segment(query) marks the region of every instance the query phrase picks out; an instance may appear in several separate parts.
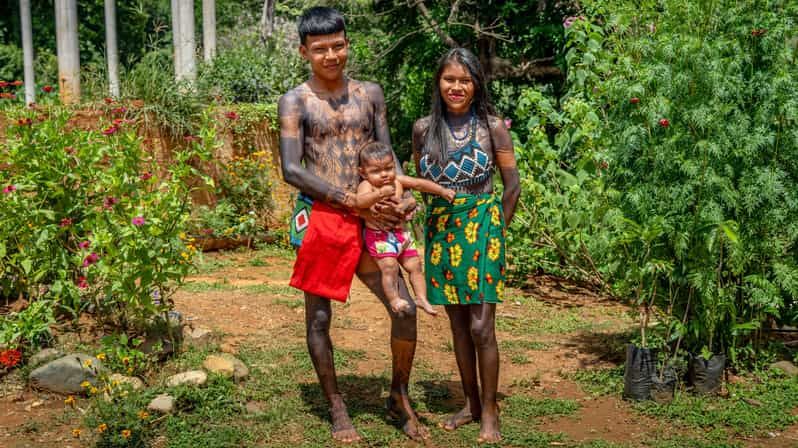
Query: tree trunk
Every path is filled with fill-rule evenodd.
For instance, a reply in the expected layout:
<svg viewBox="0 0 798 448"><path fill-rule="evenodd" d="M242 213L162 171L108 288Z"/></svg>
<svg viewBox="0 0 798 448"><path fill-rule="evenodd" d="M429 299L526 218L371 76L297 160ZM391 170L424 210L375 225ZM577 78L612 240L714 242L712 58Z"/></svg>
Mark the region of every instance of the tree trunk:
<svg viewBox="0 0 798 448"><path fill-rule="evenodd" d="M274 30L274 11L276 0L264 0L262 11L261 24L261 39L265 42L270 37Z"/></svg>
<svg viewBox="0 0 798 448"><path fill-rule="evenodd" d="M80 102L80 70L77 7L76 0L55 0L56 40L59 75L59 88L61 100L64 104L74 104Z"/></svg>
<svg viewBox="0 0 798 448"><path fill-rule="evenodd" d="M180 30L179 26L180 22L180 18L178 0L171 0L171 13L173 45L174 53L173 55L174 59L174 65L175 79L180 79L182 71L181 69L180 40Z"/></svg>
<svg viewBox="0 0 798 448"><path fill-rule="evenodd" d="M27 105L35 102L35 93L34 60L32 38L31 13L30 0L20 0L20 11L24 64L25 101Z"/></svg>
<svg viewBox="0 0 798 448"><path fill-rule="evenodd" d="M179 42L180 64L181 72L177 80L185 80L192 81L196 80L197 70L195 56L196 45L195 40L194 5L194 0L177 0L179 12L179 25L180 35Z"/></svg>
<svg viewBox="0 0 798 448"><path fill-rule="evenodd" d="M119 59L117 43L117 26L115 0L105 0L106 47L108 70L109 90L110 96L117 99L120 95L119 64Z"/></svg>
<svg viewBox="0 0 798 448"><path fill-rule="evenodd" d="M203 33L204 62L208 63L216 56L216 27L215 4L215 0L202 0Z"/></svg>

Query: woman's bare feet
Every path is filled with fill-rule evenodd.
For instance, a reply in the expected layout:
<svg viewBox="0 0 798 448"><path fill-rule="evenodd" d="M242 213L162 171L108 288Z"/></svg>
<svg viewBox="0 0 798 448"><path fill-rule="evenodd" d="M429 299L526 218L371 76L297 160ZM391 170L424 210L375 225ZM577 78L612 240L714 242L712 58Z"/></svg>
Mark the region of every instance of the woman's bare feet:
<svg viewBox="0 0 798 448"><path fill-rule="evenodd" d="M353 443L361 440L361 437L355 429L347 410L345 406L342 404L331 408L332 432L332 438L338 442L347 443Z"/></svg>
<svg viewBox="0 0 798 448"><path fill-rule="evenodd" d="M443 422L440 425L441 428L447 431L453 431L462 426L470 423L479 419L474 419L471 411L469 405L466 405L465 407L456 413L450 416Z"/></svg>
<svg viewBox="0 0 798 448"><path fill-rule="evenodd" d="M417 302L417 306L419 307L428 314L432 316L437 316L438 312L433 308L426 298L419 298L415 301Z"/></svg>
<svg viewBox="0 0 798 448"><path fill-rule="evenodd" d="M408 400L402 398L399 394L391 393L386 402L386 407L390 415L402 421L402 430L408 437L417 442L421 442L430 437L429 431L425 426L421 424L416 413L411 408Z"/></svg>
<svg viewBox="0 0 798 448"><path fill-rule="evenodd" d="M494 405L492 410L487 407L483 408L481 419L480 433L477 439L478 443L495 443L501 441L501 436L499 422L498 408Z"/></svg>

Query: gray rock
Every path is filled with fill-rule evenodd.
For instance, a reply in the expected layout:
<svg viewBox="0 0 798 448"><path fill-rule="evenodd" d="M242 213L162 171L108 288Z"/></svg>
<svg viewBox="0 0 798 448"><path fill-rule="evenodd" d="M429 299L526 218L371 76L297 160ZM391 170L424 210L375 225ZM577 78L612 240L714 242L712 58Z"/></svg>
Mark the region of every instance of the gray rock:
<svg viewBox="0 0 798 448"><path fill-rule="evenodd" d="M47 348L41 350L35 354L29 359L28 364L30 367L35 368L47 362L51 361L55 359L63 356L63 353L59 350L52 348Z"/></svg>
<svg viewBox="0 0 798 448"><path fill-rule="evenodd" d="M210 372L216 373L228 377L232 377L237 381L245 379L249 375L249 370L243 362L231 355L226 353L218 355L209 355L203 363L203 367Z"/></svg>
<svg viewBox="0 0 798 448"><path fill-rule="evenodd" d="M96 387L98 373L103 371L102 363L94 357L85 354L74 353L49 362L37 368L30 373L30 382L33 387L63 394L78 394L86 392L86 388L80 386L85 380Z"/></svg>
<svg viewBox="0 0 798 448"><path fill-rule="evenodd" d="M189 371L177 374L172 376L167 379L166 383L168 387L174 387L185 384L192 385L196 385L200 386L205 384L207 381L207 375L204 371L199 370L195 371Z"/></svg>
<svg viewBox="0 0 798 448"><path fill-rule="evenodd" d="M157 396L148 404L147 409L150 411L156 412L164 414L171 413L174 409L174 399L172 396L165 394L161 394Z"/></svg>
<svg viewBox="0 0 798 448"><path fill-rule="evenodd" d="M187 345L195 347L201 347L206 345L210 342L212 338L212 334L211 330L204 328L199 327L197 328L193 328L186 326L183 330L183 342Z"/></svg>
<svg viewBox="0 0 798 448"><path fill-rule="evenodd" d="M780 370L789 376L793 377L798 376L798 368L794 364L789 361L781 361L771 364L769 367L771 370L776 369Z"/></svg>
<svg viewBox="0 0 798 448"><path fill-rule="evenodd" d="M116 373L109 375L108 380L112 387L120 385L128 385L134 390L140 390L146 387L144 382L140 379L136 377L132 377L126 376Z"/></svg>

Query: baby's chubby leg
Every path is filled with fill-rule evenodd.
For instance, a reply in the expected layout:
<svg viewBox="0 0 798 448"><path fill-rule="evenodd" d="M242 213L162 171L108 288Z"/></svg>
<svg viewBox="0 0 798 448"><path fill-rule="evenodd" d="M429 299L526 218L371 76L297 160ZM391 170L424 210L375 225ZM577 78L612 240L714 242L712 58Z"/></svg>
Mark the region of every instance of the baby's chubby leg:
<svg viewBox="0 0 798 448"><path fill-rule="evenodd" d="M416 297L417 306L421 307L425 312L433 316L438 314L428 301L426 291L426 280L422 268L421 261L419 256L406 256L399 259L400 264L408 273L411 284Z"/></svg>
<svg viewBox="0 0 798 448"><path fill-rule="evenodd" d="M393 312L400 313L406 310L410 307L408 303L400 297L398 289L398 284L399 264L396 258L392 257L382 257L375 260L381 272L381 278L383 289Z"/></svg>

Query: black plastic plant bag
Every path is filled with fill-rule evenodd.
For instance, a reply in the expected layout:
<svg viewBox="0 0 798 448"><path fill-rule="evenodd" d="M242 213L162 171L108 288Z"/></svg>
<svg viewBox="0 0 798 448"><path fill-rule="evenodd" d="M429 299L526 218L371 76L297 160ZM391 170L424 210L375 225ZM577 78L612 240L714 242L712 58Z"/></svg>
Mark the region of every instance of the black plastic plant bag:
<svg viewBox="0 0 798 448"><path fill-rule="evenodd" d="M633 344L627 344L626 359L624 374L624 385L623 398L630 400L647 400L651 398L652 377L656 376L656 355L655 350L637 347Z"/></svg>
<svg viewBox="0 0 798 448"><path fill-rule="evenodd" d="M692 387L693 391L700 394L716 394L720 389L722 382L725 365L725 355L714 355L708 360L701 356L691 356L688 371L688 382Z"/></svg>

